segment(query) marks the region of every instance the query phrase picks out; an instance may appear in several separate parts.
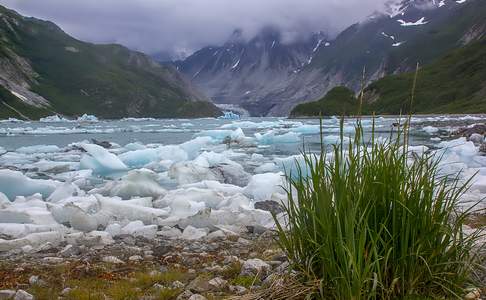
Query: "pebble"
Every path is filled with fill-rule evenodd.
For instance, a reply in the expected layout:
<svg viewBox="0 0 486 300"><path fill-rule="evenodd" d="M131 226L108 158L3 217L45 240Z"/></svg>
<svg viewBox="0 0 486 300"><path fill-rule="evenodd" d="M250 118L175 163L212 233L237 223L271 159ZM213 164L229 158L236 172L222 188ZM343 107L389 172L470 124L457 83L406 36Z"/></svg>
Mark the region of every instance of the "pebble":
<svg viewBox="0 0 486 300"><path fill-rule="evenodd" d="M131 255L128 259L129 261L136 262L144 260L142 259L144 258L139 255L134 255L132 257Z"/></svg>
<svg viewBox="0 0 486 300"><path fill-rule="evenodd" d="M14 297L14 300L34 300L34 296L25 291L20 289L20 290L17 291Z"/></svg>
<svg viewBox="0 0 486 300"><path fill-rule="evenodd" d="M102 258L102 261L106 263L119 264L124 264L125 262L121 260L114 256L106 256Z"/></svg>
<svg viewBox="0 0 486 300"><path fill-rule="evenodd" d="M17 291L11 290L0 290L0 300L12 299L15 296L16 292Z"/></svg>
<svg viewBox="0 0 486 300"><path fill-rule="evenodd" d="M42 259L44 260L44 262L48 263L57 264L61 263L65 260L63 258L57 257L46 257Z"/></svg>
<svg viewBox="0 0 486 300"><path fill-rule="evenodd" d="M190 300L207 300L207 298L201 295L197 294L193 294L189 299Z"/></svg>
<svg viewBox="0 0 486 300"><path fill-rule="evenodd" d="M223 290L227 287L228 281L227 281L220 277L216 277L208 281L208 283L211 287L214 290L219 291Z"/></svg>
<svg viewBox="0 0 486 300"><path fill-rule="evenodd" d="M265 262L260 259L254 258L255 259L250 259L245 261L242 266L241 275L244 276L257 276L257 275L261 278L266 277L269 272L271 268L271 266Z"/></svg>

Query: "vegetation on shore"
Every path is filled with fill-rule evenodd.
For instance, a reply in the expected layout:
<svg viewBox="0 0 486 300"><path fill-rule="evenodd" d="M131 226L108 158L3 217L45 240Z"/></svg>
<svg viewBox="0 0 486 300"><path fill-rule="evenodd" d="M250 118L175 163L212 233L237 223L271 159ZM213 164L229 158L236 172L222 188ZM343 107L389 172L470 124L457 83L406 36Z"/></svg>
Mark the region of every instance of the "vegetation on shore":
<svg viewBox="0 0 486 300"><path fill-rule="evenodd" d="M358 102L353 91L343 86L338 86L329 91L324 97L317 101L297 105L292 111L290 117L308 116L316 116L351 115L355 115L358 110Z"/></svg>
<svg viewBox="0 0 486 300"><path fill-rule="evenodd" d="M358 118L354 140L347 145L342 142L334 146L331 154L327 154L324 149L318 155L305 152L305 163L298 166L298 174L291 174L287 177L289 202L285 207L289 224L278 223L279 242L304 282L319 282L314 290L317 298L328 299L409 299L462 298L473 281L473 275L478 266L475 245L480 231L470 235L463 234L463 226L470 216L470 210L458 213L457 205L460 198L467 189L469 182L460 182L458 174L450 176L441 175L439 169L439 158L430 154L416 155L408 150L408 122L402 125L384 142L378 142L373 135L369 141L364 140L361 124ZM341 124L341 141L344 138Z"/></svg>

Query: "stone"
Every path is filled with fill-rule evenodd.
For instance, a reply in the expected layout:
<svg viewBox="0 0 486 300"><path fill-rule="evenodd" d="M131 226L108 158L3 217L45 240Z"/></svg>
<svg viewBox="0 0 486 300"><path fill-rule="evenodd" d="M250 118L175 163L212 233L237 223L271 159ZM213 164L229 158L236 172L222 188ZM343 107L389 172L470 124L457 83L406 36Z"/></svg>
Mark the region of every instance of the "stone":
<svg viewBox="0 0 486 300"><path fill-rule="evenodd" d="M271 213L276 215L285 211L281 204L275 201L271 200L267 200L265 201L256 202L254 205L254 208L262 210L271 212Z"/></svg>
<svg viewBox="0 0 486 300"><path fill-rule="evenodd" d="M484 136L482 135L477 133L473 133L469 138L469 141L471 141L476 144L480 144L484 142Z"/></svg>
<svg viewBox="0 0 486 300"><path fill-rule="evenodd" d="M197 294L193 294L189 299L190 300L207 300L207 298L201 295Z"/></svg>
<svg viewBox="0 0 486 300"><path fill-rule="evenodd" d="M62 263L64 260L63 258L57 257L46 257L42 259L44 260L43 261L47 263L56 264Z"/></svg>
<svg viewBox="0 0 486 300"><path fill-rule="evenodd" d="M165 255L171 251L171 247L167 245L159 245L153 248L153 255L157 257L160 257Z"/></svg>
<svg viewBox="0 0 486 300"><path fill-rule="evenodd" d="M152 286L152 287L157 290L164 290L166 287L160 284L156 283Z"/></svg>
<svg viewBox="0 0 486 300"><path fill-rule="evenodd" d="M74 256L80 253L78 248L70 244L67 244L59 253L60 255L64 257L69 257Z"/></svg>
<svg viewBox="0 0 486 300"><path fill-rule="evenodd" d="M34 300L34 296L25 291L21 289L17 291L14 297L14 300Z"/></svg>
<svg viewBox="0 0 486 300"><path fill-rule="evenodd" d="M32 285L44 286L47 283L38 277L40 276L33 275L31 276L30 276L29 280L29 284Z"/></svg>
<svg viewBox="0 0 486 300"><path fill-rule="evenodd" d="M475 289L471 289L464 297L464 300L473 300L480 299L481 294L479 289L473 288Z"/></svg>
<svg viewBox="0 0 486 300"><path fill-rule="evenodd" d="M102 258L102 261L106 263L117 264L124 264L125 262L121 260L114 256L106 256Z"/></svg>
<svg viewBox="0 0 486 300"><path fill-rule="evenodd" d="M234 294L240 296L238 295L242 295L246 293L247 293L248 290L244 287L242 286L238 286L230 285L229 287L229 291Z"/></svg>
<svg viewBox="0 0 486 300"><path fill-rule="evenodd" d="M266 277L271 269L271 266L265 262L259 259L255 258L253 259L249 259L244 262L242 266L241 273L242 276L258 276L262 278Z"/></svg>
<svg viewBox="0 0 486 300"><path fill-rule="evenodd" d="M173 283L172 281L171 287L174 289L181 289L185 287L185 286L182 282L178 281L174 281Z"/></svg>
<svg viewBox="0 0 486 300"><path fill-rule="evenodd" d="M194 294L189 290L185 290L185 291L178 295L179 296L175 299L178 300L187 300Z"/></svg>
<svg viewBox="0 0 486 300"><path fill-rule="evenodd" d="M220 291L225 289L227 287L228 283L229 282L220 277L216 277L208 281L208 283L212 288L212 290L216 291Z"/></svg>
<svg viewBox="0 0 486 300"><path fill-rule="evenodd" d="M143 259L143 257L139 255L134 255L132 256L131 256L127 259L130 261L135 262L142 261Z"/></svg>
<svg viewBox="0 0 486 300"><path fill-rule="evenodd" d="M458 136L469 137L473 135L474 134L478 134L482 135L486 134L486 124L477 124L471 127L467 127L461 128L454 133L454 135Z"/></svg>
<svg viewBox="0 0 486 300"><path fill-rule="evenodd" d="M224 259L223 263L226 265L229 264L238 263L240 261L238 257L236 256L225 256Z"/></svg>
<svg viewBox="0 0 486 300"><path fill-rule="evenodd" d="M61 295L64 295L62 296L69 294L72 290L72 288L68 287L66 288L61 291Z"/></svg>
<svg viewBox="0 0 486 300"><path fill-rule="evenodd" d="M192 226L188 225L184 230L181 236L182 239L189 240L195 240L200 239L208 235L209 229L205 228L196 228Z"/></svg>
<svg viewBox="0 0 486 300"><path fill-rule="evenodd" d="M246 226L248 232L254 234L258 234L258 235L262 234L267 231L267 228L263 226L259 225L248 225L250 226Z"/></svg>
<svg viewBox="0 0 486 300"><path fill-rule="evenodd" d="M207 278L199 277L198 277L191 281L187 287L190 291L197 293L201 293L206 292L212 289L212 286L208 284Z"/></svg>
<svg viewBox="0 0 486 300"><path fill-rule="evenodd" d="M17 291L11 290L0 290L0 300L4 300L11 299L15 296L16 292Z"/></svg>

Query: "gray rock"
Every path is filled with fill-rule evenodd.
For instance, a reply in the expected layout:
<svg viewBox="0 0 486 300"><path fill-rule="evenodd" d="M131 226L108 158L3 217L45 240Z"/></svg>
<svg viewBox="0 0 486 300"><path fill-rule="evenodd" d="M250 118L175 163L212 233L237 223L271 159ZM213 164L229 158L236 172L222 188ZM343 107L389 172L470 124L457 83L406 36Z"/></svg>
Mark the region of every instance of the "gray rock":
<svg viewBox="0 0 486 300"><path fill-rule="evenodd" d="M266 200L268 201L264 201L256 202L254 205L255 209L258 209L271 212L273 214L278 214L284 212L284 207L283 209L282 205L275 201L271 200Z"/></svg>
<svg viewBox="0 0 486 300"><path fill-rule="evenodd" d="M193 294L189 299L190 300L207 300L207 298L201 295L197 294Z"/></svg>
<svg viewBox="0 0 486 300"><path fill-rule="evenodd" d="M229 287L229 291L234 294L237 295L242 295L246 293L247 293L248 290L245 287L241 286L236 286L230 285Z"/></svg>
<svg viewBox="0 0 486 300"><path fill-rule="evenodd" d="M185 290L185 291L178 295L179 296L175 299L178 300L187 300L194 294L189 290Z"/></svg>
<svg viewBox="0 0 486 300"><path fill-rule="evenodd" d="M198 277L191 281L187 287L190 291L197 293L201 293L209 291L213 288L212 287L211 284L210 286L206 278L200 277Z"/></svg>
<svg viewBox="0 0 486 300"><path fill-rule="evenodd" d="M227 287L228 283L229 282L220 277L216 277L208 281L208 283L214 291L221 291L223 290Z"/></svg>
<svg viewBox="0 0 486 300"><path fill-rule="evenodd" d="M34 300L34 296L25 291L20 289L20 290L17 291L14 297L14 300Z"/></svg>
<svg viewBox="0 0 486 300"><path fill-rule="evenodd" d="M474 133L469 137L469 141L471 141L476 144L480 144L484 142L484 136L482 134Z"/></svg>
<svg viewBox="0 0 486 300"><path fill-rule="evenodd" d="M16 292L17 291L11 290L0 290L0 300L4 300L11 299L15 296Z"/></svg>
<svg viewBox="0 0 486 300"><path fill-rule="evenodd" d="M79 254L79 249L76 247L70 244L67 244L59 253L60 255L64 257L69 257L74 256L78 254Z"/></svg>
<svg viewBox="0 0 486 300"><path fill-rule="evenodd" d="M178 281L174 281L173 283L172 281L171 287L174 289L181 289L185 287L185 286L182 282Z"/></svg>
<svg viewBox="0 0 486 300"><path fill-rule="evenodd" d="M153 248L153 255L157 257L160 257L165 255L171 251L171 247L167 245L159 245Z"/></svg>
<svg viewBox="0 0 486 300"><path fill-rule="evenodd" d="M102 258L102 261L106 263L117 264L124 264L124 261L121 260L114 256L106 256Z"/></svg>
<svg viewBox="0 0 486 300"><path fill-rule="evenodd" d="M267 276L271 269L271 266L265 262L259 259L255 258L254 259L250 259L244 262L242 266L241 273L242 276L258 276L261 278L263 278Z"/></svg>

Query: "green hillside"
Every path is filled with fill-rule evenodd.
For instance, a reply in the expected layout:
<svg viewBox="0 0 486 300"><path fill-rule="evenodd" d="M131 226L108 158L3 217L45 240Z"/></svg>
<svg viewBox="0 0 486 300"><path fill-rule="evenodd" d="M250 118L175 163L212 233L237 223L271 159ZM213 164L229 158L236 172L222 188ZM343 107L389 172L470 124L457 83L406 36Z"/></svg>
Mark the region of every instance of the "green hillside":
<svg viewBox="0 0 486 300"><path fill-rule="evenodd" d="M413 113L486 113L486 40L473 44L453 51L437 61L420 69L418 76L416 92L413 108ZM380 114L396 114L409 111L410 94L414 73L406 73L400 75L388 76L373 83L366 89L366 109L368 113L373 112Z"/></svg>
<svg viewBox="0 0 486 300"><path fill-rule="evenodd" d="M345 87L340 86L332 89L322 98L317 101L300 104L293 109L291 113L291 117L308 116L316 116L323 115L321 116L343 115L352 115L357 113L358 109L358 102L353 91Z"/></svg>
<svg viewBox="0 0 486 300"><path fill-rule="evenodd" d="M418 114L439 113L486 113L486 40L484 40L455 50L434 62L419 69L415 98L413 105L413 112ZM397 114L409 112L414 72L387 76L369 85L365 90L363 109L363 114ZM293 109L291 116L318 116L322 111L322 115L354 114L357 110L358 103L352 91L342 87L338 87L332 90L323 98L317 101L298 105Z"/></svg>
<svg viewBox="0 0 486 300"><path fill-rule="evenodd" d="M130 116L159 117L197 117L218 115L220 111L202 96L172 67L161 66L142 53L135 52L119 45L97 45L80 41L69 36L53 23L32 18L27 18L0 6L0 62L11 67L0 68L0 73L7 82L0 83L7 88L21 81L23 85L28 84L31 91L47 99L50 104L49 110L68 115L77 115L88 113L107 118L116 118ZM25 64L29 64L26 69L30 68L35 72L25 72ZM26 115L31 113L26 110Z"/></svg>

